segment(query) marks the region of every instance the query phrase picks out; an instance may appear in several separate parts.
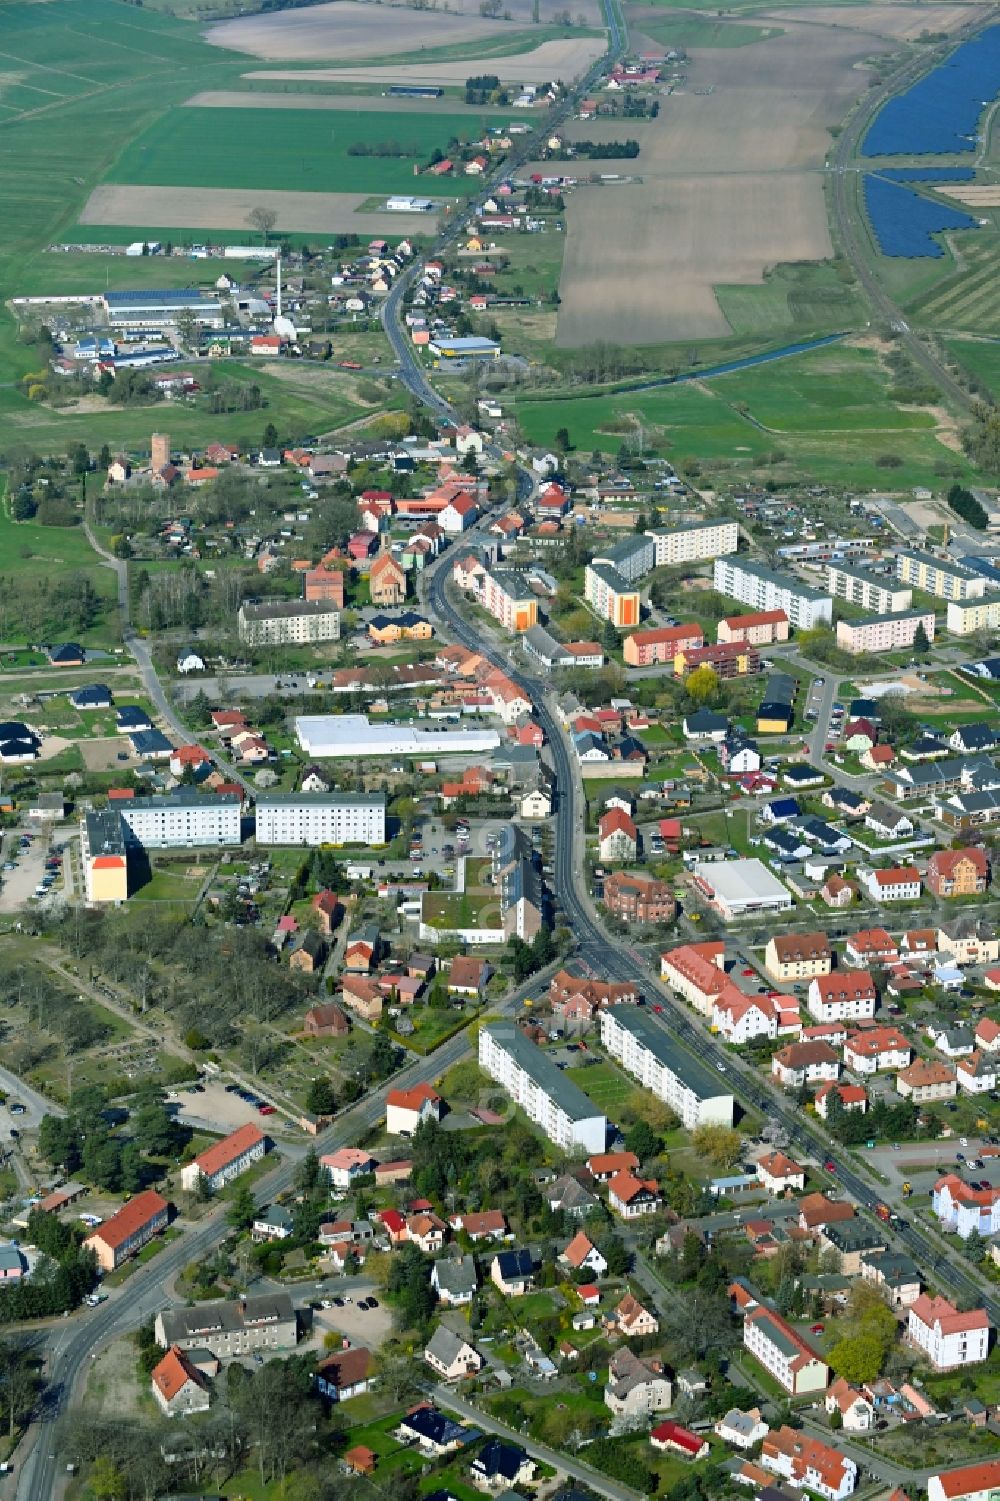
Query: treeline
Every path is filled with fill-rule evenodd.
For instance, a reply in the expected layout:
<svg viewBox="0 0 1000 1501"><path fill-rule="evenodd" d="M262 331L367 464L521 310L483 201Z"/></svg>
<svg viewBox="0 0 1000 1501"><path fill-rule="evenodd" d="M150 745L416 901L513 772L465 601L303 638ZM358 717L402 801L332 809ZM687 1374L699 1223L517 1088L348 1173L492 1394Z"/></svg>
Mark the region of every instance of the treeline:
<svg viewBox="0 0 1000 1501"><path fill-rule="evenodd" d="M358 157L393 158L418 158L422 153L422 148L415 144L391 140L389 141L372 143L366 142L354 142L347 149L347 155Z"/></svg>
<svg viewBox="0 0 1000 1501"><path fill-rule="evenodd" d="M988 516L986 510L971 492L963 486L954 484L947 493L947 500L950 508L974 529L985 532L988 528Z"/></svg>
<svg viewBox="0 0 1000 1501"><path fill-rule="evenodd" d="M18 575L0 576L0 639L7 641L25 639L42 642L71 638L87 631L101 619L105 605L86 573L73 573L58 576Z"/></svg>
<svg viewBox="0 0 1000 1501"><path fill-rule="evenodd" d="M96 1086L74 1093L69 1113L64 1117L45 1115L40 1123L38 1143L40 1154L69 1177L82 1178L86 1183L109 1192L135 1193L162 1176L162 1166L149 1158L171 1159L179 1155L191 1140L191 1128L175 1120L166 1107L164 1097L157 1087L144 1089L130 1112L109 1109L106 1093Z"/></svg>
<svg viewBox="0 0 1000 1501"><path fill-rule="evenodd" d="M490 101L501 102L492 98L499 92L507 93L501 87L499 76L494 74L485 74L468 77L465 82L465 99L467 104L474 105L479 105Z"/></svg>
<svg viewBox="0 0 1000 1501"><path fill-rule="evenodd" d="M606 159L633 159L639 156L640 149L639 142L632 137L620 142L611 141L606 142L587 140L572 141L571 147L550 154L559 159L571 159L575 157Z"/></svg>
<svg viewBox="0 0 1000 1501"><path fill-rule="evenodd" d="M56 1216L35 1209L29 1213L26 1230L26 1243L36 1246L42 1257L29 1278L14 1286L6 1287L0 1301L0 1325L32 1319L57 1316L76 1308L96 1283L96 1266L93 1253L82 1246L83 1233L77 1227L64 1224Z"/></svg>

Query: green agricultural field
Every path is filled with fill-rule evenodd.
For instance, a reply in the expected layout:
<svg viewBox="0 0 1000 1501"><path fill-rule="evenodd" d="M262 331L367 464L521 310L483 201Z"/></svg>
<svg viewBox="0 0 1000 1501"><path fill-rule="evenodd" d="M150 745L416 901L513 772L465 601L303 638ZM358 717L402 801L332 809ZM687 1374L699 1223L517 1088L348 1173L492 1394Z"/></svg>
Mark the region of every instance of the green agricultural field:
<svg viewBox="0 0 1000 1501"><path fill-rule="evenodd" d="M948 350L991 394L996 399L1000 399L1000 342L981 339L955 339L945 340Z"/></svg>
<svg viewBox="0 0 1000 1501"><path fill-rule="evenodd" d="M193 107L172 110L153 123L125 149L107 176L109 181L123 184L385 194L420 191L413 167L426 165L434 150L448 151L452 141L470 142L479 138L489 125L501 125L508 117L491 113L426 115L409 112L330 112L321 116L315 110L231 110ZM461 175L453 179L424 178L422 187L436 196L464 196L477 190L477 179ZM397 144L405 155L351 155L351 147L374 147Z"/></svg>
<svg viewBox="0 0 1000 1501"><path fill-rule="evenodd" d="M517 419L531 440L551 445L559 429L565 426L576 449L615 452L642 428L645 442L687 470L709 465L743 473L851 487L904 489L916 484L940 485L943 474L968 475L966 463L938 441L930 413L900 410L888 397L888 382L871 352L838 346L808 353L705 382L688 382L647 390L548 400L521 400Z"/></svg>
<svg viewBox="0 0 1000 1501"><path fill-rule="evenodd" d="M961 256L951 261L951 272L905 304L915 323L946 332L968 331L979 334L1000 334L1000 293L996 273L997 259L1000 254L1000 234L995 230L981 230L954 237L961 247Z"/></svg>
<svg viewBox="0 0 1000 1501"><path fill-rule="evenodd" d="M845 279L835 262L826 261L817 263L784 263L764 272L763 285L721 285L714 288L720 307L735 335L769 338L784 332L802 337L840 331L855 327L863 320L861 300L854 282Z"/></svg>
<svg viewBox="0 0 1000 1501"><path fill-rule="evenodd" d="M663 20L643 23L643 33L668 48L726 48L741 47L782 35L782 28L777 26L760 27L737 24L725 20L671 17Z"/></svg>

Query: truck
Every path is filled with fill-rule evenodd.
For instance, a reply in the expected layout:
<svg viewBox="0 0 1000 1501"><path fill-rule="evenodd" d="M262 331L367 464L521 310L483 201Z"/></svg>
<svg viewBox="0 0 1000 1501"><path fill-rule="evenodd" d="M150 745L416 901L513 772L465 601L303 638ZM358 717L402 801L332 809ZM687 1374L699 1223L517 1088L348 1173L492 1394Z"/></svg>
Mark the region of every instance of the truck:
<svg viewBox="0 0 1000 1501"><path fill-rule="evenodd" d="M902 1185L902 1195L904 1199L909 1198L913 1192L911 1183L908 1181L904 1181Z"/></svg>
<svg viewBox="0 0 1000 1501"><path fill-rule="evenodd" d="M879 1203L876 1207L875 1212L878 1219L882 1222L888 1224L892 1218L892 1214L888 1206L883 1203Z"/></svg>

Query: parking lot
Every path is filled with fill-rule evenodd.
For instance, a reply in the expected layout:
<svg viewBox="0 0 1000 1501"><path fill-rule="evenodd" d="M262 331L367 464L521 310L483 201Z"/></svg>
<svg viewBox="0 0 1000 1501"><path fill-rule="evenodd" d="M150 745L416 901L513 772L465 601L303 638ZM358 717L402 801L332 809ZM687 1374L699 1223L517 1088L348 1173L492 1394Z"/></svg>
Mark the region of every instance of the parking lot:
<svg viewBox="0 0 1000 1501"><path fill-rule="evenodd" d="M320 1345L324 1335L332 1331L347 1336L353 1344L377 1349L385 1340L392 1329L392 1315L382 1299L378 1298L379 1306L374 1309L362 1310L359 1306L359 1301L368 1296L376 1296L376 1290L373 1286L369 1294L360 1289L349 1295L352 1301L339 1308L321 1309L314 1312L314 1336L318 1335ZM316 1297L329 1300L342 1295L328 1287L321 1293L317 1292Z"/></svg>
<svg viewBox="0 0 1000 1501"><path fill-rule="evenodd" d="M194 1127L216 1129L223 1135L250 1121L270 1131L284 1119L275 1115L262 1115L255 1106L245 1101L234 1092L226 1090L224 1082L202 1081L196 1093L182 1087L168 1092L168 1100L177 1106L177 1118Z"/></svg>
<svg viewBox="0 0 1000 1501"><path fill-rule="evenodd" d="M22 911L35 896L36 890L47 875L45 862L50 849L50 831L33 823L29 828L12 830L4 837L2 845L2 885L0 889L0 912ZM53 869L56 879L49 884L53 895L61 889L61 875Z"/></svg>

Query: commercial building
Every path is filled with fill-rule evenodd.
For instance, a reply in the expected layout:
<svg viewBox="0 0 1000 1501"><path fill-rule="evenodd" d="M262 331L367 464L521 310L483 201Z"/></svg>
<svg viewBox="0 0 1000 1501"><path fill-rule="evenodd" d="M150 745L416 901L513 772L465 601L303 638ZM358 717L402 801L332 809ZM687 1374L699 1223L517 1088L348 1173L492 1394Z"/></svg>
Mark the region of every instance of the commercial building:
<svg viewBox="0 0 1000 1501"><path fill-rule="evenodd" d="M115 809L87 813L81 821L81 861L84 872L86 900L88 904L101 904L125 902L129 894L127 853L125 828L120 815Z"/></svg>
<svg viewBox="0 0 1000 1501"><path fill-rule="evenodd" d="M764 911L789 911L793 905L791 895L759 859L753 858L732 861L697 862L692 871L694 884L708 902L728 921L753 913Z"/></svg>
<svg viewBox="0 0 1000 1501"><path fill-rule="evenodd" d="M243 601L237 615L239 639L249 645L282 645L319 643L338 640L340 636L340 612L325 601L289 600Z"/></svg>
<svg viewBox="0 0 1000 1501"><path fill-rule="evenodd" d="M856 620L841 620L837 623L836 636L838 647L852 654L880 653L913 648L918 631L922 628L929 644L934 640L936 625L934 611L908 610L895 613L872 615Z"/></svg>
<svg viewBox="0 0 1000 1501"><path fill-rule="evenodd" d="M479 1039L479 1063L557 1146L568 1152L584 1151L589 1153L604 1152L607 1136L607 1119L596 1111L592 1103L519 1028L512 1024L498 1023L481 1027Z"/></svg>
<svg viewBox="0 0 1000 1501"><path fill-rule="evenodd" d="M795 1396L824 1391L828 1383L828 1368L818 1355L779 1314L759 1304L746 1311L743 1328L743 1345L788 1393Z"/></svg>
<svg viewBox="0 0 1000 1501"><path fill-rule="evenodd" d="M820 624L832 622L832 598L801 583L791 575L781 574L741 557L716 558L714 569L714 586L717 591L748 605L758 611L783 610L792 626L800 630L810 629Z"/></svg>
<svg viewBox="0 0 1000 1501"><path fill-rule="evenodd" d="M891 577L875 574L868 570L832 561L827 568L827 587L830 593L876 614L886 614L909 609L912 604L912 589Z"/></svg>
<svg viewBox="0 0 1000 1501"><path fill-rule="evenodd" d="M721 645L740 642L755 646L768 645L789 640L789 621L784 609L775 609L731 616L719 621L717 628L717 640Z"/></svg>
<svg viewBox="0 0 1000 1501"><path fill-rule="evenodd" d="M896 573L902 582L936 597L955 601L982 598L986 587L986 579L964 565L949 559L942 559L926 552L903 550L896 555Z"/></svg>
<svg viewBox="0 0 1000 1501"><path fill-rule="evenodd" d="M267 1141L263 1132L251 1122L240 1127L227 1137L208 1148L182 1167L180 1175L182 1187L189 1192L197 1191L201 1184L211 1192L216 1192L248 1169L253 1163L262 1159L267 1149Z"/></svg>
<svg viewBox="0 0 1000 1501"><path fill-rule="evenodd" d="M145 848L163 847L238 846L241 841L241 798L236 792L203 792L194 787L180 786L169 794L124 798L116 802L115 809L125 826L127 843Z"/></svg>
<svg viewBox="0 0 1000 1501"><path fill-rule="evenodd" d="M623 645L623 655L626 666L641 667L666 663L673 664L680 653L701 648L705 644L701 627L695 623L668 627L652 628L635 632L625 638Z"/></svg>
<svg viewBox="0 0 1000 1501"><path fill-rule="evenodd" d="M1000 628L1000 598L982 599L969 598L948 602L946 614L946 629L951 633L962 636L969 635L981 630L995 630Z"/></svg>
<svg viewBox="0 0 1000 1501"><path fill-rule="evenodd" d="M481 601L485 609L507 630L517 633L526 632L538 624L538 600L528 581L527 575L508 569L498 569L484 574L481 583Z"/></svg>
<svg viewBox="0 0 1000 1501"><path fill-rule="evenodd" d="M591 563L585 568L584 597L601 619L609 621L617 629L626 629L638 625L640 618L639 592L630 585L614 567L603 563Z"/></svg>
<svg viewBox="0 0 1000 1501"><path fill-rule="evenodd" d="M298 1336L296 1316L290 1296L286 1293L199 1304L191 1307L174 1307L162 1310L154 1320L155 1341L162 1347L177 1347L182 1350L206 1350L219 1359L247 1356L261 1351L295 1348Z"/></svg>
<svg viewBox="0 0 1000 1501"><path fill-rule="evenodd" d="M221 304L218 300L206 298L196 289L151 289L107 292L102 299L108 322L112 327L149 327L174 326L183 315L190 313L198 324L213 328L223 328L225 321Z"/></svg>
<svg viewBox="0 0 1000 1501"><path fill-rule="evenodd" d="M990 1326L988 1315L983 1309L961 1312L944 1298L921 1294L908 1310L907 1340L923 1352L936 1370L947 1371L984 1361L988 1358Z"/></svg>
<svg viewBox="0 0 1000 1501"><path fill-rule="evenodd" d="M366 715L298 716L295 721L295 734L301 748L310 759L349 757L361 760L379 757L460 755L466 756L499 749L502 740L497 730L488 728L450 730L445 728L423 729L396 723L372 724Z"/></svg>
<svg viewBox="0 0 1000 1501"><path fill-rule="evenodd" d="M682 1050L670 1035L643 1010L632 1006L612 1006L600 1012L601 1040L604 1047L624 1068L670 1107L689 1130L704 1124L733 1124L734 1098L721 1076Z"/></svg>
<svg viewBox="0 0 1000 1501"><path fill-rule="evenodd" d="M713 520L703 520L671 528L649 530L646 535L653 539L655 550L654 567L679 566L688 563L712 559L737 552L739 530L737 521L720 518Z"/></svg>
<svg viewBox="0 0 1000 1501"><path fill-rule="evenodd" d="M642 924L671 921L676 913L676 903L671 888L663 881L653 877L641 876L626 872L616 872L604 878L603 901L608 911L630 923Z"/></svg>
<svg viewBox="0 0 1000 1501"><path fill-rule="evenodd" d="M256 840L261 845L300 845L307 846L357 844L375 846L385 844L386 799L384 794L363 794L336 791L327 793L266 794L258 798L256 806Z"/></svg>
<svg viewBox="0 0 1000 1501"><path fill-rule="evenodd" d="M168 1202L154 1190L145 1190L137 1195L83 1240L84 1247L93 1251L99 1268L105 1272L113 1271L138 1252L156 1235L167 1227L169 1212Z"/></svg>

